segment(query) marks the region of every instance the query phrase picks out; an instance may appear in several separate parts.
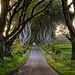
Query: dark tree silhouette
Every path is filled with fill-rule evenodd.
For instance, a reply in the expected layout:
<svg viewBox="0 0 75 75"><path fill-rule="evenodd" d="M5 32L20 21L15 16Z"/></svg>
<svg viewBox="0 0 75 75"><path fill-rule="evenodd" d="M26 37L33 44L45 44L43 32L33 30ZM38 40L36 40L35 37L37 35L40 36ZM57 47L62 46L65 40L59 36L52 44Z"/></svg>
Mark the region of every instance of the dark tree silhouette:
<svg viewBox="0 0 75 75"><path fill-rule="evenodd" d="M69 4L68 5L68 0L62 0L63 11L66 23L66 25L68 28L70 32L70 36L71 40L70 38L72 45L72 58L70 59L75 60L75 28L73 24L73 21L75 17L75 0L71 0L73 1ZM71 10L69 10L71 6L72 4L74 7L74 12L73 13L69 11Z"/></svg>
<svg viewBox="0 0 75 75"><path fill-rule="evenodd" d="M14 41L17 37L22 31L27 23L33 18L47 8L50 3L52 3L53 0L49 0L47 5L43 8L37 11L36 13L34 12L38 6L39 6L47 0L39 0L41 1L37 0L36 1L34 0L13 0L12 4L11 1L12 0L1 0L1 6L0 21L0 60L3 60L4 55L9 56L11 56L11 50L10 52L11 48L11 47ZM18 19L18 21L17 25L13 25L13 29L11 31L11 28L14 17L15 17L18 16L17 21ZM4 37L3 35L4 31L6 35ZM5 30L6 27L6 32ZM30 12L29 10L30 8Z"/></svg>

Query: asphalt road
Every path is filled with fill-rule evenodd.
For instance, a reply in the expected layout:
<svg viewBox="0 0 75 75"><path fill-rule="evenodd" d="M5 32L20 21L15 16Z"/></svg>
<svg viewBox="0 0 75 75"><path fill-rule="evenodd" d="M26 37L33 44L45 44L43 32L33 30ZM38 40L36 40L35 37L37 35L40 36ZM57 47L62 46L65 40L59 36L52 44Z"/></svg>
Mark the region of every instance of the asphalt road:
<svg viewBox="0 0 75 75"><path fill-rule="evenodd" d="M60 75L57 71L52 68L47 62L44 57L41 53L38 48L39 47L35 45L31 47L33 48L32 49L29 57L25 64L17 70L18 71L12 74L13 75Z"/></svg>

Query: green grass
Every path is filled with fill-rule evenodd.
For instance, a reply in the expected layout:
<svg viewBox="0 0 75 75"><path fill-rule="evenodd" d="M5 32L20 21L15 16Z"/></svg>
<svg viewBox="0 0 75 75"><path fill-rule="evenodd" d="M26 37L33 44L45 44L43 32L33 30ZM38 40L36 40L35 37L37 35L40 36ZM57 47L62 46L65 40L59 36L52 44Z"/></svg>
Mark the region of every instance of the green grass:
<svg viewBox="0 0 75 75"><path fill-rule="evenodd" d="M50 60L46 55L45 57L48 63L52 66L59 72L63 75L75 75L75 69L74 69L71 67L65 65L59 62L55 62L54 60ZM74 62L75 62L75 61L74 60Z"/></svg>
<svg viewBox="0 0 75 75"><path fill-rule="evenodd" d="M71 54L72 52L72 48L71 44L56 44L54 45L58 47L64 52L62 53L66 53Z"/></svg>
<svg viewBox="0 0 75 75"><path fill-rule="evenodd" d="M49 52L48 47L47 45L44 45L40 47L39 48L42 53L46 59L48 63L52 66L59 72L63 75L75 75L75 60L71 60L71 50L72 52L71 44L55 44L55 46L59 47L62 51L62 53L60 54L56 54L52 52ZM49 46L49 48L50 48L50 47Z"/></svg>
<svg viewBox="0 0 75 75"><path fill-rule="evenodd" d="M61 48L65 47L70 48L71 48L71 44L54 44L57 46Z"/></svg>
<svg viewBox="0 0 75 75"><path fill-rule="evenodd" d="M31 50L27 50L27 52L21 56L17 54L13 54L13 58L11 57L4 57L4 61L2 62L0 62L0 75L7 75L11 72L17 69L25 63L25 62L28 58L30 51Z"/></svg>
<svg viewBox="0 0 75 75"><path fill-rule="evenodd" d="M66 63L68 65L62 64L61 62L57 62L57 61L55 61L55 60L51 59L51 57L47 56L46 52L44 50L41 50L41 52L44 56L46 58L47 62L57 70L58 72L60 72L62 75L75 75L75 67L74 66L75 66L75 64L74 64L75 61L70 61L70 60L68 60L68 63L66 61L64 63ZM72 66L72 65L69 64L73 63L73 67L69 67ZM70 63L70 62L72 62ZM74 67L74 68L73 67Z"/></svg>
<svg viewBox="0 0 75 75"><path fill-rule="evenodd" d="M64 53L71 54L72 52L72 48L63 48L62 50Z"/></svg>

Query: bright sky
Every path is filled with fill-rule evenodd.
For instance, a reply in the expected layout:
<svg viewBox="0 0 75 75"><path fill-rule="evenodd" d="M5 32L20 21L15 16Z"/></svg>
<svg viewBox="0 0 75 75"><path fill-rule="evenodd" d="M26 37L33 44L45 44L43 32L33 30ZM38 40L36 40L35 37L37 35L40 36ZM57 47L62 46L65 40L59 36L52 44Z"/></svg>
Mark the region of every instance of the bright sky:
<svg viewBox="0 0 75 75"><path fill-rule="evenodd" d="M55 32L56 36L64 33L66 34L70 33L69 32L68 28L61 24L59 25L57 25L56 30ZM64 29L64 27L65 27L65 28Z"/></svg>
<svg viewBox="0 0 75 75"><path fill-rule="evenodd" d="M70 10L71 13L74 13L74 8L73 4L72 4L69 10ZM73 0L68 0L68 6L72 1ZM75 18L73 21L73 25L75 28Z"/></svg>
<svg viewBox="0 0 75 75"><path fill-rule="evenodd" d="M74 8L73 4L72 4L69 10L73 13L74 13ZM68 0L68 6L72 1L73 0Z"/></svg>
<svg viewBox="0 0 75 75"><path fill-rule="evenodd" d="M61 31L60 33L61 27L64 28L61 26L57 26L56 31L57 32L54 34L58 35L63 33ZM69 10L71 13L74 13L74 8L73 4L72 4ZM72 1L73 0L68 0L68 6ZM74 28L75 26L75 20L74 18L73 22ZM68 32L68 30L65 31Z"/></svg>
<svg viewBox="0 0 75 75"><path fill-rule="evenodd" d="M68 6L72 1L73 0L68 0Z"/></svg>

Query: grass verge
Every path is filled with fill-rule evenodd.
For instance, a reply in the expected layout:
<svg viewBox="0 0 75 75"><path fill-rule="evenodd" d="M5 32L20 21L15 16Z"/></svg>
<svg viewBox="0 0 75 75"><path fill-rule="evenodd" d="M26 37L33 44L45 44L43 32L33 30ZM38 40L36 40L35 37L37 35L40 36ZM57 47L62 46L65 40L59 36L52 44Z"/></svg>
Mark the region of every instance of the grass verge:
<svg viewBox="0 0 75 75"><path fill-rule="evenodd" d="M55 44L55 46L60 48L63 52L64 53L66 53L71 54L72 52L72 48L71 44Z"/></svg>
<svg viewBox="0 0 75 75"><path fill-rule="evenodd" d="M68 60L68 63L64 62L65 64L62 64L62 62L56 61L48 54L43 50L42 49L40 46L39 48L41 52L44 56L48 63L52 66L59 72L63 75L75 75L75 64L73 64L75 61L74 59L74 61ZM68 65L65 65L66 63ZM62 59L62 58L61 57L61 59ZM67 61L67 60L66 59L66 61Z"/></svg>
<svg viewBox="0 0 75 75"><path fill-rule="evenodd" d="M4 57L4 61L2 62L0 62L0 75L7 75L13 71L17 69L25 63L29 56L30 50L27 50L27 52L21 56L20 56L16 54L13 55L13 58L9 57Z"/></svg>

